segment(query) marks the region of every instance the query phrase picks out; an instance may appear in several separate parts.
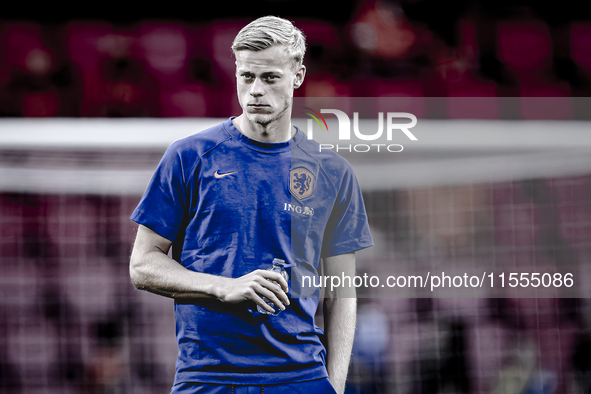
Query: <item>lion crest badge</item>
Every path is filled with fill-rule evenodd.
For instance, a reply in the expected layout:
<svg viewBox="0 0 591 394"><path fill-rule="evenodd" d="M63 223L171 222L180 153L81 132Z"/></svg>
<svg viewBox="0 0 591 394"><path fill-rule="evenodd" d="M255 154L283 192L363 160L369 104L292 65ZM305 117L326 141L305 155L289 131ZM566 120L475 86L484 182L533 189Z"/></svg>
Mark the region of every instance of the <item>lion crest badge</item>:
<svg viewBox="0 0 591 394"><path fill-rule="evenodd" d="M312 172L302 167L298 167L290 171L290 189L291 193L301 200L309 197L313 194L315 181L315 178Z"/></svg>

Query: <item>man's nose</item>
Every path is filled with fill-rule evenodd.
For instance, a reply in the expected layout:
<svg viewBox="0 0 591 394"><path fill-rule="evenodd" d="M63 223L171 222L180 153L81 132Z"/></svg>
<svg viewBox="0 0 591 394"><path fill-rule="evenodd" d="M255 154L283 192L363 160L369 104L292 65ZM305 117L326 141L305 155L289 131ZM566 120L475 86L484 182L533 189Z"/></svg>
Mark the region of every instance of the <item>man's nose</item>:
<svg viewBox="0 0 591 394"><path fill-rule="evenodd" d="M264 93L264 85L260 78L256 78L251 85L250 91L250 95L254 97L262 96Z"/></svg>

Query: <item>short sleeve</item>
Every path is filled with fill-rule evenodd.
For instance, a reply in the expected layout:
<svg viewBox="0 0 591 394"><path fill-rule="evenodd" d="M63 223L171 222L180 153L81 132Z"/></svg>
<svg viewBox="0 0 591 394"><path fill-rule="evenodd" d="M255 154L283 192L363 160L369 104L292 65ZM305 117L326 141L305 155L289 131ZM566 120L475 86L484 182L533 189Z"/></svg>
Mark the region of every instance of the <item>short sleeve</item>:
<svg viewBox="0 0 591 394"><path fill-rule="evenodd" d="M179 144L178 142L171 145L162 158L140 202L130 218L132 220L151 229L160 235L174 242L183 222L187 208L189 199L187 183L187 175L184 168Z"/></svg>
<svg viewBox="0 0 591 394"><path fill-rule="evenodd" d="M364 204L363 197L353 170L349 167L347 167L340 186L337 197L324 233L322 252L322 257L327 257L351 252L372 246L374 245L371 235Z"/></svg>

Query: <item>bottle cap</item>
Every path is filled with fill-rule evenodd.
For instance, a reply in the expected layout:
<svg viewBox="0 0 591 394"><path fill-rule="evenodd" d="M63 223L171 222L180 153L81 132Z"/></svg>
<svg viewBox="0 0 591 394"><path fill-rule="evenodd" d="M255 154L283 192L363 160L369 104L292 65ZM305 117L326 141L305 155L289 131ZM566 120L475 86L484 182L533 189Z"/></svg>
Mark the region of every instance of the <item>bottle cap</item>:
<svg viewBox="0 0 591 394"><path fill-rule="evenodd" d="M273 264L277 264L281 265L286 268L291 267L291 264L287 264L284 260L278 258L274 258L273 263Z"/></svg>

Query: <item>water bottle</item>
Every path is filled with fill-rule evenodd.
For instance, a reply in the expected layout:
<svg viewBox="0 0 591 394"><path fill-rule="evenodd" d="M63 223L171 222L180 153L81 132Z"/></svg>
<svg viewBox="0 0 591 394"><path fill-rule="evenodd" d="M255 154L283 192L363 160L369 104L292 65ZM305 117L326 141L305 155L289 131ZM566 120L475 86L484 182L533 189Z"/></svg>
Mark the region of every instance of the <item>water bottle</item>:
<svg viewBox="0 0 591 394"><path fill-rule="evenodd" d="M285 268L286 266L285 261L281 259L275 258L271 267L266 270L275 272L280 273L287 282L288 280L288 276L287 272ZM261 297L265 303L276 311L273 313L269 312L257 304L257 309L259 313L268 314L276 316L282 311L274 303L267 298L263 296ZM276 280L271 282L273 282L277 284Z"/></svg>

